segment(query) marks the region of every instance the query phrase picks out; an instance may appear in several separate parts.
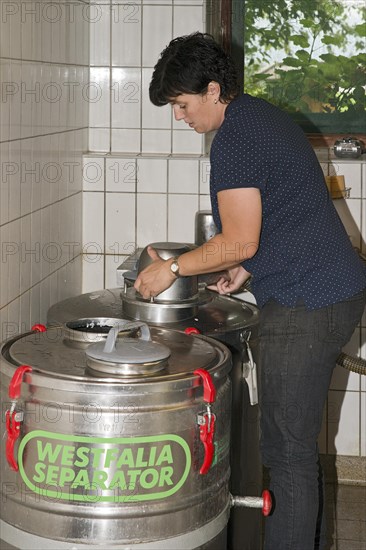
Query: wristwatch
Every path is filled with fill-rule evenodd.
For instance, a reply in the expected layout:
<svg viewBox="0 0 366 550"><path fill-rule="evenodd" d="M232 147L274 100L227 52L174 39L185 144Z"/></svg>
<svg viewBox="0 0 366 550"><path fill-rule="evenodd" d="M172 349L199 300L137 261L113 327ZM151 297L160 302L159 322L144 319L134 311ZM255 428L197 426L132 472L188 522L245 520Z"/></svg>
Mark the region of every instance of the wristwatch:
<svg viewBox="0 0 366 550"><path fill-rule="evenodd" d="M179 269L178 258L176 257L177 258L173 258L173 260L170 265L170 269L173 274L178 278L180 276Z"/></svg>

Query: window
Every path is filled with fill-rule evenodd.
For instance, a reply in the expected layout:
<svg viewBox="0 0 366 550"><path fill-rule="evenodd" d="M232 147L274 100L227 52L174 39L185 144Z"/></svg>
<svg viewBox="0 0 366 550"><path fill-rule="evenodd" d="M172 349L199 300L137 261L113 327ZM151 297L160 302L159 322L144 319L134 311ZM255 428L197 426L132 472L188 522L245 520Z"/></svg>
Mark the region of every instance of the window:
<svg viewBox="0 0 366 550"><path fill-rule="evenodd" d="M253 95L264 98L290 113L309 135L330 136L333 143L336 135L362 136L366 131L366 8L365 0L221 0L223 14L229 3L231 8L231 49L240 71L242 67L243 90ZM221 27L226 27L222 20Z"/></svg>

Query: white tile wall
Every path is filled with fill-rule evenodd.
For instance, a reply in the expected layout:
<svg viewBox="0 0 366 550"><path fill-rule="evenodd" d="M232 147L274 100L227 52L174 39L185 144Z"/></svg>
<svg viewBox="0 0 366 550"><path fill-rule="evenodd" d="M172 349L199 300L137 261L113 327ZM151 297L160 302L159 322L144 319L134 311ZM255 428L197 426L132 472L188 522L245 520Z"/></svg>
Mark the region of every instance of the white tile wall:
<svg viewBox="0 0 366 550"><path fill-rule="evenodd" d="M106 210L105 249L107 254L113 254L122 255L126 253L136 241L136 195L133 193L117 193L111 192L106 194Z"/></svg>
<svg viewBox="0 0 366 550"><path fill-rule="evenodd" d="M203 195L209 195L210 166L210 163L208 158L206 158L200 161L199 191L202 196Z"/></svg>
<svg viewBox="0 0 366 550"><path fill-rule="evenodd" d="M111 134L111 149L112 153L122 151L126 153L130 153L135 154L139 152L141 148L141 131L138 129L134 130L124 129L126 130L118 129L112 129Z"/></svg>
<svg viewBox="0 0 366 550"><path fill-rule="evenodd" d="M168 154L172 149L172 145L171 130L156 130L142 130L141 149L144 154L154 153L161 154Z"/></svg>
<svg viewBox="0 0 366 550"><path fill-rule="evenodd" d="M142 44L142 67L154 67L161 52L172 39L173 17L173 11L171 6L157 5L143 5L143 21ZM158 28L160 32L156 32Z"/></svg>
<svg viewBox="0 0 366 550"><path fill-rule="evenodd" d="M132 157L133 158L106 158L106 190L116 192L128 192L132 193L136 192L137 172L137 159Z"/></svg>
<svg viewBox="0 0 366 550"><path fill-rule="evenodd" d="M105 161L104 157L87 157L85 156L83 160L83 191L104 191L105 187L104 180L105 176L105 172L104 167Z"/></svg>
<svg viewBox="0 0 366 550"><path fill-rule="evenodd" d="M205 22L204 21L204 14L202 5L193 6L190 2L185 3L181 1L181 5L176 5L174 8L173 33L174 37L185 35L195 31L204 31Z"/></svg>
<svg viewBox="0 0 366 550"><path fill-rule="evenodd" d="M182 130L173 130L173 141L172 150L174 154L192 154L192 155L204 153L204 138L202 134L198 134L191 129L186 129Z"/></svg>
<svg viewBox="0 0 366 550"><path fill-rule="evenodd" d="M199 210L211 210L211 204L209 196L205 195L200 195L199 198Z"/></svg>
<svg viewBox="0 0 366 550"><path fill-rule="evenodd" d="M137 161L137 192L144 193L144 192L159 193L167 193L167 177L168 163L166 159L139 158Z"/></svg>
<svg viewBox="0 0 366 550"><path fill-rule="evenodd" d="M31 326L36 323L40 322L44 321L43 320L40 315L40 298L41 292L40 283L36 284L38 285L32 287L30 290L30 299L31 315L31 319L30 326ZM9 314L10 316L10 311Z"/></svg>
<svg viewBox="0 0 366 550"><path fill-rule="evenodd" d="M104 193L98 192L83 192L83 223L82 227L83 249L83 254L103 254L105 250L105 221L104 210L105 198Z"/></svg>
<svg viewBox="0 0 366 550"><path fill-rule="evenodd" d="M109 152L111 145L110 140L111 132L110 128L89 128L89 147L90 151L105 152Z"/></svg>
<svg viewBox="0 0 366 550"><path fill-rule="evenodd" d="M83 91L91 104L89 122L91 127L102 128L107 128L110 124L110 72L109 68L103 67L91 67L90 72L90 79L89 86ZM97 108L93 108L94 105Z"/></svg>
<svg viewBox="0 0 366 550"><path fill-rule="evenodd" d="M24 250L21 255L20 262L20 290L19 294L22 295L27 292L31 285L31 271L32 259L33 253L32 253L31 224L31 215L23 216L20 220L20 238L19 242L22 243Z"/></svg>
<svg viewBox="0 0 366 550"><path fill-rule="evenodd" d="M327 418L328 428L328 446L327 450L329 454L334 454L359 456L360 452L360 429L361 425L360 410L360 392L338 391L330 390L328 398L328 414Z"/></svg>
<svg viewBox="0 0 366 550"><path fill-rule="evenodd" d="M0 309L2 326L1 333L9 333L8 326L17 327L17 332L27 330L34 322L46 322L46 312L52 301L62 296L78 293L81 287L81 263L75 259L81 251L81 190L82 156L87 147L88 110L85 92L89 76L89 22L85 19L84 2L62 3L49 3L35 2L31 9L26 0L15 0L2 8L0 26L1 45L0 62L1 82L5 84L0 105L0 142L1 164L0 193L1 206L0 213L1 249Z"/></svg>
<svg viewBox="0 0 366 550"><path fill-rule="evenodd" d="M141 193L137 195L137 217L136 238L137 246L141 247L153 242L163 242L167 240L167 194L151 193Z"/></svg>
<svg viewBox="0 0 366 550"><path fill-rule="evenodd" d="M105 255L100 254L83 254L82 259L82 288L85 293L93 291L97 289L104 288Z"/></svg>
<svg viewBox="0 0 366 550"><path fill-rule="evenodd" d="M97 2L92 8L95 12L91 18L90 27L90 66L108 66L110 61L110 8L109 3ZM120 46L116 43L116 47Z"/></svg>
<svg viewBox="0 0 366 550"><path fill-rule="evenodd" d="M111 112L113 128L140 128L141 124L141 70L138 68L114 68L112 72L111 97Z"/></svg>
<svg viewBox="0 0 366 550"><path fill-rule="evenodd" d="M179 242L194 242L195 234L194 228L195 214L198 210L198 195L174 194L170 194L168 204L168 241Z"/></svg>
<svg viewBox="0 0 366 550"><path fill-rule="evenodd" d="M112 53L112 65L122 67L136 67L141 65L141 53L142 43L141 39L142 31L142 6L136 2L130 3L115 3L112 7L111 15Z"/></svg>
<svg viewBox="0 0 366 550"><path fill-rule="evenodd" d="M113 0L110 7L107 2L94 2L99 16L91 23L90 42L91 62L90 79L101 91L101 100L89 102L90 118L89 150L97 152L160 154L202 154L204 150L204 138L184 128L183 123L179 124L174 121L170 106L157 108L149 102L148 89L153 69L160 54L174 36L205 29L204 4L202 0L175 3L169 0L154 2L127 2ZM172 128L178 130L172 134ZM108 87L110 94L107 98Z"/></svg>
<svg viewBox="0 0 366 550"><path fill-rule="evenodd" d="M174 159L170 159L168 163L169 171L169 193L181 193L188 194L186 193L198 194L199 181L198 177L199 173L199 160L183 159L176 158Z"/></svg>
<svg viewBox="0 0 366 550"><path fill-rule="evenodd" d="M8 264L8 277L7 281L8 291L8 299L10 303L20 295L20 266L22 255L22 251L23 247L21 242L20 233L20 219L9 222L9 233L7 245L9 252L7 255L6 260Z"/></svg>

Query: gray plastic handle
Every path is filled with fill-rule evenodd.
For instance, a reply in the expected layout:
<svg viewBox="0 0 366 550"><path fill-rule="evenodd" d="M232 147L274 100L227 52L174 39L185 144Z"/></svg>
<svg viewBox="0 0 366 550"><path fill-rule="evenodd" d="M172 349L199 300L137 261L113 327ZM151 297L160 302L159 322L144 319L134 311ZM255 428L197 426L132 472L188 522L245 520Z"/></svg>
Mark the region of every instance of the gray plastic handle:
<svg viewBox="0 0 366 550"><path fill-rule="evenodd" d="M111 328L108 334L103 351L105 353L111 353L115 350L115 346L118 335L121 331L136 329L138 328L141 329L141 335L139 339L146 341L151 341L150 329L147 324L139 321L122 320Z"/></svg>

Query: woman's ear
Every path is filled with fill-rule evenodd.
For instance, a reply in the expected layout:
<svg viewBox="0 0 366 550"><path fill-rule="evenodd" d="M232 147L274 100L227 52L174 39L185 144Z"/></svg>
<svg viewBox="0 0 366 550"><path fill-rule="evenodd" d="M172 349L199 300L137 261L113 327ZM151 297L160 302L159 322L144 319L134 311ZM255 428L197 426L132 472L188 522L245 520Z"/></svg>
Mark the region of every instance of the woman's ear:
<svg viewBox="0 0 366 550"><path fill-rule="evenodd" d="M215 81L211 81L208 85L207 88L207 92L209 95L213 95L218 99L219 99L221 90L220 84L219 83Z"/></svg>

